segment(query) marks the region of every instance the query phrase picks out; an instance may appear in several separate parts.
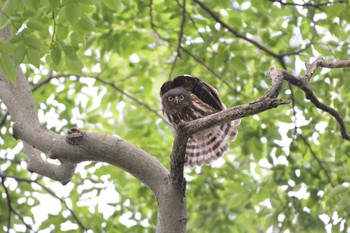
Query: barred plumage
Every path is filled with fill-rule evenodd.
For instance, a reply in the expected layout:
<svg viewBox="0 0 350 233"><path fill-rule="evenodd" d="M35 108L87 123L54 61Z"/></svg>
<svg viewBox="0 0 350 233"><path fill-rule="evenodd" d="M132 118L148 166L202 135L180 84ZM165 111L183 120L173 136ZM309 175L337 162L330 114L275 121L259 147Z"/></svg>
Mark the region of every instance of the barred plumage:
<svg viewBox="0 0 350 233"><path fill-rule="evenodd" d="M225 109L225 107L220 98L217 92L213 87L197 78L185 75L184 76L180 76L163 84L160 92L162 100L164 115L174 127L182 121L190 121L216 113ZM227 141L234 141L239 131L234 127L240 124L240 120L234 120L234 121L202 131L191 136L187 142L185 160L185 165L196 166L200 166L205 163L209 165L213 161L222 156L228 149Z"/></svg>

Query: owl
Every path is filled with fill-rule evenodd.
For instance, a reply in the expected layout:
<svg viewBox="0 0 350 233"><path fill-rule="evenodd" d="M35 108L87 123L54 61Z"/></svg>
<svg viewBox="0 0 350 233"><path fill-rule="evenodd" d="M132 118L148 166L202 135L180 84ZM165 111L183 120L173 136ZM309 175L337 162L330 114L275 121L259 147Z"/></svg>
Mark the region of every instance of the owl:
<svg viewBox="0 0 350 233"><path fill-rule="evenodd" d="M222 102L216 89L210 85L202 81L198 78L187 75L182 75L164 83L160 89L160 93L163 109L163 113L167 121L175 127L182 121L192 121L215 113L226 109L225 105ZM227 141L235 141L238 131L235 127L240 124L240 119L238 119L225 124L207 129L194 134L189 138L186 146L185 165L194 166L200 166L204 164L210 165L215 160L221 157L228 148Z"/></svg>

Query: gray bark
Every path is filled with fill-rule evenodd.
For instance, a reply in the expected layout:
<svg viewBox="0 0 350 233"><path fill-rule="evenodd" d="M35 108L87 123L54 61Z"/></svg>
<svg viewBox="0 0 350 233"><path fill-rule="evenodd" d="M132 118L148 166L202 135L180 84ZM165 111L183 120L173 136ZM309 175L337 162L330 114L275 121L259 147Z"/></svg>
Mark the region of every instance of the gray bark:
<svg viewBox="0 0 350 233"><path fill-rule="evenodd" d="M83 161L97 161L109 163L118 167L133 175L149 188L150 188L157 200L158 206L158 216L157 233L178 233L185 232L186 216L186 203L182 192L171 179L169 171L153 157L144 151L132 144L124 140L117 137L77 130L77 132L67 135L67 137L59 135L47 129L40 124L37 113L36 104L22 70L19 67L15 85L5 78L2 72L0 72L0 98L6 106L14 122L13 127L15 137L22 140L24 144L24 150L28 158L28 168L29 170L58 181L64 184L68 182L74 174L75 170L77 164ZM62 163L60 165L52 164L42 159L39 151L46 153L52 158L57 159ZM8 27L0 31L0 37L7 39L11 36Z"/></svg>

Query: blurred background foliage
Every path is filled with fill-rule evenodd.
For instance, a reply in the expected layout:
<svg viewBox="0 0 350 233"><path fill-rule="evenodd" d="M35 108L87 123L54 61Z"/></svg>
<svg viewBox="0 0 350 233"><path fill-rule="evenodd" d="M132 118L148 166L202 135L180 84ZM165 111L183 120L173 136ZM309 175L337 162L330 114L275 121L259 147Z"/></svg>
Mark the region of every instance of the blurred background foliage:
<svg viewBox="0 0 350 233"><path fill-rule="evenodd" d="M217 88L227 107L250 102L264 94L270 84L264 73L271 67L283 68L297 75L302 75L305 69L304 61L311 62L320 55L329 61L349 59L350 50L350 10L348 1L309 0L222 0L218 1L200 0L140 0L136 1L118 0L1 0L0 28L11 27L13 37L8 41L0 40L0 68L9 79L15 80L17 66L21 66L33 90L41 122L56 133L63 134L73 127L119 136L147 151L168 168L172 144L172 130L162 117L159 95L159 88L163 82L178 75L189 74L199 77ZM336 121L327 114L315 108L299 89L285 85L280 97L291 99L293 104L242 119L239 136L225 156L213 165L194 169L186 167L188 217L187 232L348 232L350 212L350 159L350 143L342 139ZM11 119L6 110L6 106L0 102L0 232L154 232L156 227L157 205L152 193L136 179L118 168L105 164L92 162L79 164L72 182L65 186L26 171L26 156L21 152L22 144L11 136ZM315 74L311 81L311 86L320 100L338 110L349 125L350 69L322 69Z"/></svg>

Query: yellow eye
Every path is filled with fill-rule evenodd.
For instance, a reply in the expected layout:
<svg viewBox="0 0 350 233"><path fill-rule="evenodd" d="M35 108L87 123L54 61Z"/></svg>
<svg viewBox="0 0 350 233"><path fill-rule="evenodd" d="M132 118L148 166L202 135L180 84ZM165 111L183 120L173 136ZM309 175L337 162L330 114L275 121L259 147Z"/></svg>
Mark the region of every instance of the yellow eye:
<svg viewBox="0 0 350 233"><path fill-rule="evenodd" d="M180 95L179 98L179 100L184 100L184 96L182 95Z"/></svg>
<svg viewBox="0 0 350 233"><path fill-rule="evenodd" d="M168 96L168 101L173 101L174 99L174 97L172 96Z"/></svg>

